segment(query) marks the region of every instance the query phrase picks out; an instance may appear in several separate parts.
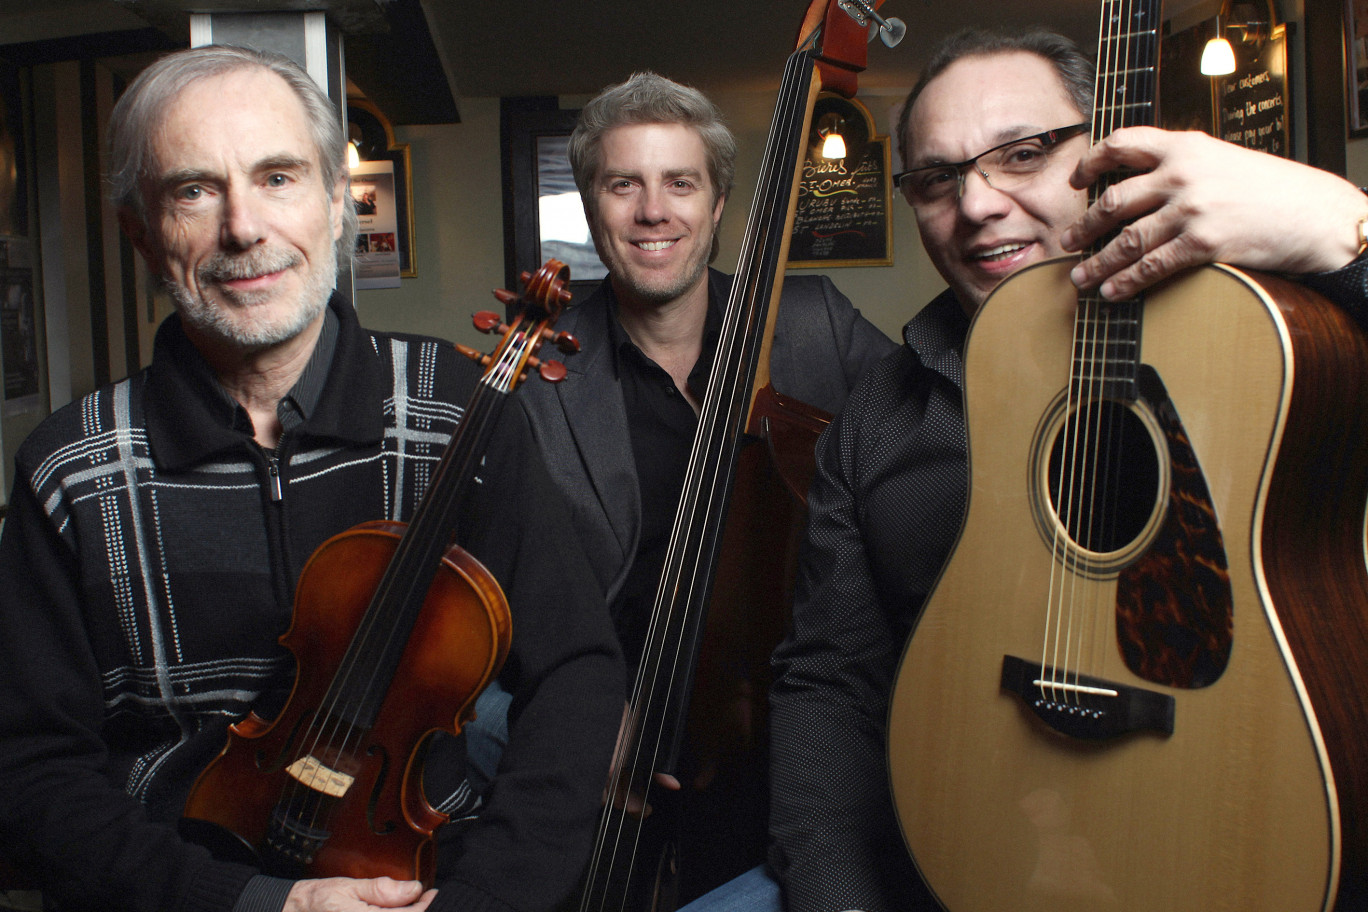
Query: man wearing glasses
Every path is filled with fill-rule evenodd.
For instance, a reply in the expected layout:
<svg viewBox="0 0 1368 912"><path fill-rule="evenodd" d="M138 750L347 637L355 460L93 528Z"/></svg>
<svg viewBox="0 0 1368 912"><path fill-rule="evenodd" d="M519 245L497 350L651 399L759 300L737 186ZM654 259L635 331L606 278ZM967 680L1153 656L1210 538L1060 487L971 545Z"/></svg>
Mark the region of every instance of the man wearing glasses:
<svg viewBox="0 0 1368 912"><path fill-rule="evenodd" d="M1069 40L1046 31L1010 36L968 31L943 43L909 97L898 133L907 170L895 178L915 215L925 248L949 287L905 325L903 347L871 370L819 443L807 545L799 575L792 633L777 651L773 706L771 861L788 912L897 912L938 908L922 887L900 837L887 782L885 728L889 692L908 634L953 546L965 508L968 478L962 395L962 352L971 317L999 282L1023 267L1080 249L1125 221L1133 225L1073 270L1073 282L1111 297L1126 296L1188 265L1216 261L1295 274L1364 321L1368 198L1345 180L1303 165L1232 146L1201 134L1179 134L1144 128L1120 131L1090 149L1087 138L1094 77L1092 64ZM1115 184L1089 209L1085 188L1102 173L1120 165L1142 173ZM732 903L729 908L764 908L778 899L772 888L765 901Z"/></svg>

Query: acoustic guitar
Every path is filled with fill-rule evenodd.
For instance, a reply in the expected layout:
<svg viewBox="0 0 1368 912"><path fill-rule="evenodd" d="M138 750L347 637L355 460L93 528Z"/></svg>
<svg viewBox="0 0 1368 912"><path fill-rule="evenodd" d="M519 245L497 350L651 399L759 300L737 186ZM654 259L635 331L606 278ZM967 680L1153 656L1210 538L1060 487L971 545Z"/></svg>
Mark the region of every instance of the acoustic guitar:
<svg viewBox="0 0 1368 912"><path fill-rule="evenodd" d="M1368 489L1368 344L1344 314L1295 284L1222 266L1200 267L1123 303L1079 294L1069 281L1070 258L1023 269L987 299L972 323L964 359L970 482L967 512L956 547L911 635L897 675L888 718L891 785L900 825L918 869L940 902L952 912L1155 912L1298 912L1333 909L1341 876L1366 869L1368 778L1362 739L1368 728L1368 586L1364 526ZM1093 136L1153 120L1160 17L1159 0L1109 0L1103 5Z"/></svg>

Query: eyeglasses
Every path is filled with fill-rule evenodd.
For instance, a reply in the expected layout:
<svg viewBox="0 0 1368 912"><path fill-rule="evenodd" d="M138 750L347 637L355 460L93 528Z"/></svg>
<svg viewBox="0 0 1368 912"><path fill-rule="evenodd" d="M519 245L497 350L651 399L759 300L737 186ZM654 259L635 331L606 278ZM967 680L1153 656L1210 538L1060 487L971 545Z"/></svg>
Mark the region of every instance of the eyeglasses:
<svg viewBox="0 0 1368 912"><path fill-rule="evenodd" d="M1014 189L1028 183L1047 166L1051 154L1059 144L1088 130L1090 124L1080 123L1009 141L961 162L930 165L897 173L891 178L914 208L938 207L956 201L962 196L967 171L971 166L996 190L1005 191Z"/></svg>

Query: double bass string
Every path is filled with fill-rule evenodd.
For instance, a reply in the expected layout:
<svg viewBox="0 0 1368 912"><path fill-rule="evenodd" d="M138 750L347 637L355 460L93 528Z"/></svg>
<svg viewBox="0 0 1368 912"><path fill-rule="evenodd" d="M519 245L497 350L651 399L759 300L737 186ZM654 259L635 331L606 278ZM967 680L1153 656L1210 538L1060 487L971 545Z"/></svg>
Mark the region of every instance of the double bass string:
<svg viewBox="0 0 1368 912"><path fill-rule="evenodd" d="M788 59L774 115L755 202L751 209L740 259L702 406L655 604L646 634L647 652L640 663L631 696L627 731L613 766L609 788L613 797L620 783L646 782L666 751L669 720L662 715L688 697L682 688L690 676L702 633L703 596L710 588L716 537L720 536L729 487L758 358L767 301L757 301L758 292L772 286L791 192L792 166L801 147L807 93L813 66L811 53L800 49ZM601 821L590 867L590 878L580 908L588 909L597 875L604 865L610 872L622 854L634 870L641 832L637 828L628 847L623 845L628 814L610 803ZM682 711L675 726L683 726Z"/></svg>

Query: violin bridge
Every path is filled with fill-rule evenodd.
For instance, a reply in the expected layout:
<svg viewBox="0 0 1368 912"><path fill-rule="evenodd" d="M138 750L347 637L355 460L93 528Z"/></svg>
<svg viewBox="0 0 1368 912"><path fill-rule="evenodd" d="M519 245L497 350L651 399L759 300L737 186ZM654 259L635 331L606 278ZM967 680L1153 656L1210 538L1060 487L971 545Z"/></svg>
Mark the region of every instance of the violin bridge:
<svg viewBox="0 0 1368 912"><path fill-rule="evenodd" d="M342 798L354 783L354 777L345 773L331 769L310 754L297 760L287 768L287 772L302 784L314 790L335 798Z"/></svg>

